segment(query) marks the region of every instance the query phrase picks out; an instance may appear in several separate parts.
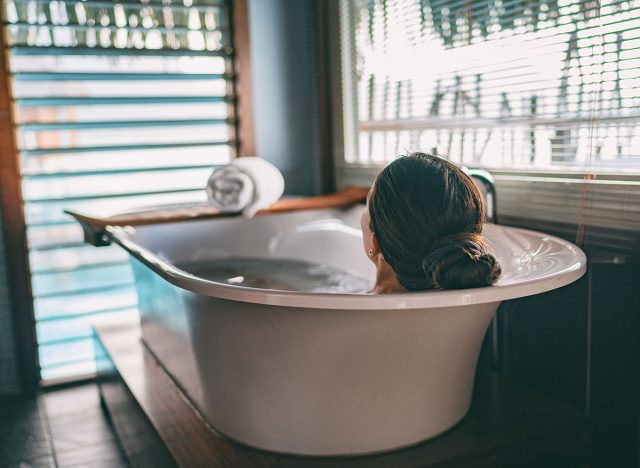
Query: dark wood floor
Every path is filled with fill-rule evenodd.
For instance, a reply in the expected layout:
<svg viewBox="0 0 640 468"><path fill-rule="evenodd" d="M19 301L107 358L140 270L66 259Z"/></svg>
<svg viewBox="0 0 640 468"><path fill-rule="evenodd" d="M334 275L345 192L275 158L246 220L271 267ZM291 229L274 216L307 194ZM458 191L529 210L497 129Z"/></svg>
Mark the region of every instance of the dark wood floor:
<svg viewBox="0 0 640 468"><path fill-rule="evenodd" d="M8 397L0 398L0 467L127 467L128 465L108 420L101 409L97 386L93 383L47 391L36 397Z"/></svg>

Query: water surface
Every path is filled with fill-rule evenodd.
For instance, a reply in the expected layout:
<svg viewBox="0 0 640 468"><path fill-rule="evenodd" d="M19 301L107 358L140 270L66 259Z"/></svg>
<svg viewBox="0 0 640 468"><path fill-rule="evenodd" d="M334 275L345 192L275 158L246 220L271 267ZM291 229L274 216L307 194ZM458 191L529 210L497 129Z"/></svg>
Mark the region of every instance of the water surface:
<svg viewBox="0 0 640 468"><path fill-rule="evenodd" d="M294 260L263 258L231 257L179 265L180 269L201 278L224 284L264 289L301 292L320 293L359 293L366 292L371 286L371 281L334 267L325 264Z"/></svg>

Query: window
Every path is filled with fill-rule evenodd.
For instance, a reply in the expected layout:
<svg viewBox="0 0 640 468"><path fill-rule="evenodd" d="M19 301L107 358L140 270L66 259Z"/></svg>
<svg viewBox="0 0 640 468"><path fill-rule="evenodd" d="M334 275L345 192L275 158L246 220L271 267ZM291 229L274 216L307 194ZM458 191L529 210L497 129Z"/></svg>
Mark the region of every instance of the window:
<svg viewBox="0 0 640 468"><path fill-rule="evenodd" d="M340 5L341 75L344 151L336 160L338 185L370 183L377 169L401 154L417 149L438 153L458 163L488 168L495 174L498 190L498 207L504 219L525 218L620 229L624 240L609 238L607 242L617 248L628 248L639 239L640 215L634 205L640 202L640 21L640 1L609 0L486 0L469 2L460 0L342 0Z"/></svg>
<svg viewBox="0 0 640 468"><path fill-rule="evenodd" d="M418 148L435 151L460 162L499 168L583 167L588 161L593 167L617 169L633 168L640 171L640 116L638 109L640 95L640 2L611 0L601 2L580 0L549 1L493 0L466 2L459 0L355 0L347 2L352 29L350 60L345 61L346 72L352 74L357 121L357 140L354 151L346 155L346 163L380 163L407 149Z"/></svg>
<svg viewBox="0 0 640 468"><path fill-rule="evenodd" d="M18 142L42 379L48 381L94 372L93 349L90 324L95 317L109 317L136 310L137 301L125 252L110 247L98 249L84 245L81 228L61 211L65 209L112 211L122 207L205 201L203 188L214 165L228 162L233 150L233 87L228 5L223 0L73 1L39 0L6 0L3 13L14 105L15 129Z"/></svg>

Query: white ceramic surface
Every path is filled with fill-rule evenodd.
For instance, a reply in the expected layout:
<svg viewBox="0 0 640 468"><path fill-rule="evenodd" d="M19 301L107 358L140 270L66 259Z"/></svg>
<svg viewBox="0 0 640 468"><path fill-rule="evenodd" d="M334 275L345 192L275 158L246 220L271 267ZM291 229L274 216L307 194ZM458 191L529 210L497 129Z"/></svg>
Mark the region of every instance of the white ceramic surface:
<svg viewBox="0 0 640 468"><path fill-rule="evenodd" d="M468 411L479 350L488 325L501 301L551 290L573 282L585 272L586 260L581 250L569 242L537 232L499 226L487 226L485 232L504 270L497 286L467 290L381 295L351 294L310 294L256 289L214 283L181 271L177 265L224 256L271 257L321 262L373 279L374 269L362 250L359 222L362 205L348 210L321 210L263 216L249 220L237 218L126 228L108 228L113 239L132 254L141 312L144 341L212 426L233 438L250 445L274 451L314 455L337 455L370 453L409 445L435 436L457 423Z"/></svg>

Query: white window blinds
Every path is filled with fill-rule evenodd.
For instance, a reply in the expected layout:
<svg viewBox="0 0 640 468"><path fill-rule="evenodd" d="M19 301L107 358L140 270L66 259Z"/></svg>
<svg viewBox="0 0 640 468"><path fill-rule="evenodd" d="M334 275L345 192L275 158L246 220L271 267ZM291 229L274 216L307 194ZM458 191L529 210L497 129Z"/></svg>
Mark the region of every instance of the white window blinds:
<svg viewBox="0 0 640 468"><path fill-rule="evenodd" d="M605 168L640 168L640 134L636 131L640 123L640 2L567 0L561 1L488 0L469 2L457 0L350 0L344 3L352 28L350 60L345 61L346 72L352 74L357 105L357 150L346 157L348 163L372 163L388 161L406 149L419 148L435 150L457 161L493 167L542 167L582 166L586 163Z"/></svg>

